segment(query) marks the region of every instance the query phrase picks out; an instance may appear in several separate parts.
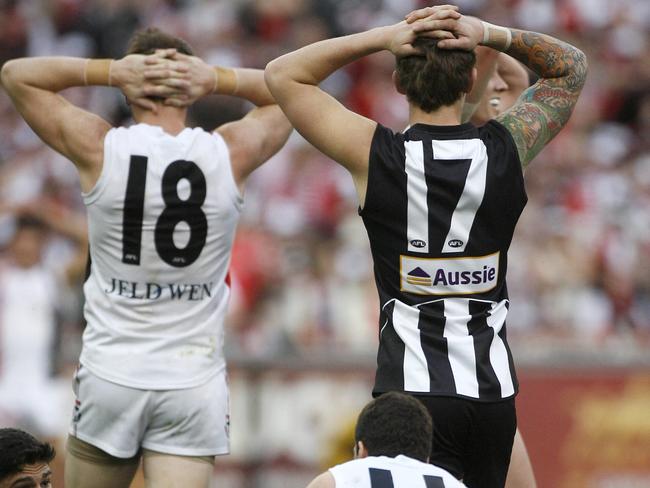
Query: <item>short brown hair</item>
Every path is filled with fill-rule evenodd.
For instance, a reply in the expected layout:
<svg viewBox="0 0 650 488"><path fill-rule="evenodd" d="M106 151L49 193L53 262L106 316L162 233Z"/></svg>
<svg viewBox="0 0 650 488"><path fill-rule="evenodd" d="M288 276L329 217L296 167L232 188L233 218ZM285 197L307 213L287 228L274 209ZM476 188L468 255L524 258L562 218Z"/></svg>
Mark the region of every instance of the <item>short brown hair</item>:
<svg viewBox="0 0 650 488"><path fill-rule="evenodd" d="M32 464L41 463L45 463L49 464L54 458L56 454L54 448L49 444L38 440L30 434L24 431L12 428L0 428L0 482L13 475L21 472L24 467Z"/></svg>
<svg viewBox="0 0 650 488"><path fill-rule="evenodd" d="M396 70L399 84L404 91L409 101L428 113L441 107L451 105L457 101L463 93L467 93L471 86L472 72L476 59L474 51L452 50L446 50L437 47L438 40L427 38L418 38L412 45L421 49L424 55L398 58Z"/></svg>
<svg viewBox="0 0 650 488"><path fill-rule="evenodd" d="M362 441L369 455L393 457L404 455L424 462L428 460L432 446L433 428L431 416L425 406L417 399L407 394L396 392L388 392L375 399L365 406L359 416L355 431L355 442Z"/></svg>
<svg viewBox="0 0 650 488"><path fill-rule="evenodd" d="M147 28L147 29L136 32L132 37L128 45L126 54L152 54L158 49L163 49L174 48L179 52L188 55L193 55L193 48L184 40L166 33L157 28Z"/></svg>

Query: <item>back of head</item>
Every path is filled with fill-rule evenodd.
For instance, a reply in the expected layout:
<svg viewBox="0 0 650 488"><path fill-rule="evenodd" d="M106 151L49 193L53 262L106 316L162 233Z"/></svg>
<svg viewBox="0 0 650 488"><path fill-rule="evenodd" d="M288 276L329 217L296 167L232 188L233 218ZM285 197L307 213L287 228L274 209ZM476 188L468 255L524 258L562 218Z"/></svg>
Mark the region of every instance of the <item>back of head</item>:
<svg viewBox="0 0 650 488"><path fill-rule="evenodd" d="M9 428L2 428L0 431L0 481L10 476L20 472L24 466L43 463L49 463L55 458L55 453L54 448L50 445L40 441L31 435L21 430Z"/></svg>
<svg viewBox="0 0 650 488"><path fill-rule="evenodd" d="M191 56L194 55L192 47L184 40L166 33L153 26L144 30L138 31L133 35L128 44L126 55L135 54L141 54L146 55L153 54L159 49L176 49L177 52ZM149 96L148 99L158 102L162 101L163 97L153 96Z"/></svg>
<svg viewBox="0 0 650 488"><path fill-rule="evenodd" d="M158 49L168 49L173 48L182 54L193 55L193 48L184 40L166 33L156 28L147 28L147 29L136 32L130 40L128 45L126 55L135 54L153 54Z"/></svg>
<svg viewBox="0 0 650 488"><path fill-rule="evenodd" d="M441 49L437 47L438 40L427 38L418 38L412 45L421 49L423 55L398 58L396 70L399 85L409 101L427 113L434 111L443 106L453 105L465 93L470 91L472 84L472 72L476 59L474 51L452 50Z"/></svg>
<svg viewBox="0 0 650 488"><path fill-rule="evenodd" d="M426 462L430 454L432 443L432 420L427 410L422 403L413 397L402 393L390 392L380 396L364 407L358 418L355 434L355 442L362 441L369 455L395 457L399 455L403 455Z"/></svg>

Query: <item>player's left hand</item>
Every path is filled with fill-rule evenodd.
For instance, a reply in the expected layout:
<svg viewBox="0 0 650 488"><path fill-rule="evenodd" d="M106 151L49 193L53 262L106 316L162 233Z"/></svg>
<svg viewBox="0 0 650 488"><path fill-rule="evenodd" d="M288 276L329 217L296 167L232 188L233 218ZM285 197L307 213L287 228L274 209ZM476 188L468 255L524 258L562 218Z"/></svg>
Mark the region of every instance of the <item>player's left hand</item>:
<svg viewBox="0 0 650 488"><path fill-rule="evenodd" d="M458 16L453 18L440 19L435 13L426 17L423 17L428 9L422 9L411 14L411 25L418 36L429 36L429 32L437 32L442 29L448 33L448 37L439 37L441 40L437 46L443 49L450 49L471 50L480 45L483 39L483 24L481 20L477 18L458 14Z"/></svg>
<svg viewBox="0 0 650 488"><path fill-rule="evenodd" d="M149 95L165 97L165 105L181 107L187 106L203 96L213 92L216 84L216 74L213 68L198 57L175 52L168 58L163 59L151 55L147 60L148 68L144 74L148 84L144 91Z"/></svg>
<svg viewBox="0 0 650 488"><path fill-rule="evenodd" d="M436 8L431 15L424 20L416 20L411 23L404 21L389 27L390 31L387 49L391 51L397 58L401 57L421 54L412 44L417 37L428 37L440 39L453 39L454 35L450 31L454 21L462 16L453 8ZM420 24L427 22L426 26Z"/></svg>
<svg viewBox="0 0 650 488"><path fill-rule="evenodd" d="M442 11L447 10L451 10L459 12L459 7L454 5L450 5L446 4L448 5L443 5L427 7L422 8L411 12L405 16L405 19L408 24L411 24L419 20L426 19L430 17L435 18L436 14L438 14Z"/></svg>

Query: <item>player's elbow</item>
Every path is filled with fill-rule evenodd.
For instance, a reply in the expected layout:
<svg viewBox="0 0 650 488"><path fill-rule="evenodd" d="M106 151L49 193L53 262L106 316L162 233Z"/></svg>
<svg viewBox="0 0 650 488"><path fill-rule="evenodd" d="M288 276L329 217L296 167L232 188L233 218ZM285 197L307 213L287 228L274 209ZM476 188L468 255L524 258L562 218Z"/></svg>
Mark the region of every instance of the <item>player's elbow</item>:
<svg viewBox="0 0 650 488"><path fill-rule="evenodd" d="M582 89L586 81L588 69L588 64L587 57L583 51L571 45L571 49L567 56L570 60L570 63L567 63L567 70L565 75L568 88L575 93L579 93Z"/></svg>
<svg viewBox="0 0 650 488"><path fill-rule="evenodd" d="M286 71L283 67L283 62L279 59L275 59L267 64L264 74L266 83L271 93L275 96L283 84L283 80L286 81Z"/></svg>
<svg viewBox="0 0 650 488"><path fill-rule="evenodd" d="M586 80L588 71L588 62L586 54L581 50L576 48L576 52L575 56L576 62L576 69L577 77L581 87L583 86Z"/></svg>
<svg viewBox="0 0 650 488"><path fill-rule="evenodd" d="M17 60L11 60L4 63L0 72L0 80L4 88L9 92L11 88L15 83L16 79L16 68Z"/></svg>

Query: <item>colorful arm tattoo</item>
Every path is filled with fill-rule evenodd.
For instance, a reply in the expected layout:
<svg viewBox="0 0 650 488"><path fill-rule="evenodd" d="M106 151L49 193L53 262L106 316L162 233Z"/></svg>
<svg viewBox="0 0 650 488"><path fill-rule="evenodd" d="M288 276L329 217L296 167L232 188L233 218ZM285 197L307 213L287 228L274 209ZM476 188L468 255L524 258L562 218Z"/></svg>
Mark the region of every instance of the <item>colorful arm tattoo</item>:
<svg viewBox="0 0 650 488"><path fill-rule="evenodd" d="M522 166L526 166L541 150L567 123L586 80L587 70L587 62L585 54L575 47L547 35L512 29L512 42L506 53L520 61L541 77L538 82L523 92L513 107L495 118L506 127L512 135L517 146Z"/></svg>

